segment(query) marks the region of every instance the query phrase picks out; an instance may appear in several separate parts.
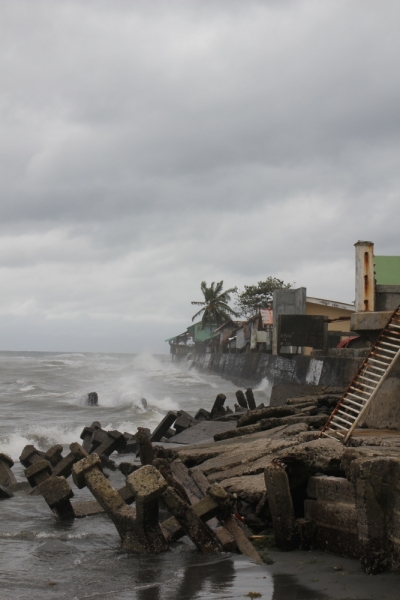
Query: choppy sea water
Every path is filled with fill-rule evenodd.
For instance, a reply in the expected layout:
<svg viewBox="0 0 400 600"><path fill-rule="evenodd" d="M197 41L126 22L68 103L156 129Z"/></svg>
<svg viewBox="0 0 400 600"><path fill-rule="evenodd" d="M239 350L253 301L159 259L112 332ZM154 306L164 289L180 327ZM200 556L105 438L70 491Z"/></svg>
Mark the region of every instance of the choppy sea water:
<svg viewBox="0 0 400 600"><path fill-rule="evenodd" d="M42 497L19 494L12 499L0 501L0 600L51 599L80 600L86 599L153 600L243 598L250 592L261 592L263 600L319 598L327 597L298 586L289 576L281 577L272 575L267 567L259 567L246 558L227 554L213 557L199 555L190 541L185 538L166 553L158 556L134 556L120 552L120 541L114 526L104 514L64 523L56 522ZM0 451L9 454L15 461L14 472L20 481L24 481L23 468L17 460L24 446L33 443L42 451L57 443L65 444L65 450L72 441L78 441L83 427L96 419L107 429L135 432L138 426L155 427L167 410L181 408L193 413L200 407L210 408L218 392L227 394L227 403L233 407L235 386L217 376L201 374L183 364L172 364L169 356L55 353L13 353L1 352L0 357ZM88 407L83 399L90 390L99 394L99 407ZM91 499L89 491L74 489L75 499ZM118 472L110 479L114 485L123 485L122 475ZM256 392L257 401L264 401L265 392L261 389ZM147 410L142 405L141 398L147 399Z"/></svg>

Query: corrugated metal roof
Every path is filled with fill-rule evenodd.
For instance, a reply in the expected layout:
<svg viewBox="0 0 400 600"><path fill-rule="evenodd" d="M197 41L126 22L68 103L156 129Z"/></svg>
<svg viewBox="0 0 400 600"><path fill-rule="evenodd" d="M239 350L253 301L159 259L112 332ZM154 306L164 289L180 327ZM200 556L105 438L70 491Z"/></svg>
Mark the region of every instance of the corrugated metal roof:
<svg viewBox="0 0 400 600"><path fill-rule="evenodd" d="M236 328L236 326L238 327L245 322L245 320L241 321L235 320L228 320L228 321L213 331L218 332L221 330L225 327L232 323Z"/></svg>
<svg viewBox="0 0 400 600"><path fill-rule="evenodd" d="M312 297L307 296L306 298L306 302L340 309L346 310L354 312L356 310L355 309L354 305L346 303L329 300Z"/></svg>

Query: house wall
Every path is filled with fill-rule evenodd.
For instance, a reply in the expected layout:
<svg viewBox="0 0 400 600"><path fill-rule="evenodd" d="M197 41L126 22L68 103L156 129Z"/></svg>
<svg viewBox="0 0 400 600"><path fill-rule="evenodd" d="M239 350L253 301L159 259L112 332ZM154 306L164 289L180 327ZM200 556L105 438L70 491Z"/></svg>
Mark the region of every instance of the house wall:
<svg viewBox="0 0 400 600"><path fill-rule="evenodd" d="M360 427L363 426L373 429L393 429L400 430L400 359L399 357L390 370L386 379L377 393L359 424Z"/></svg>
<svg viewBox="0 0 400 600"><path fill-rule="evenodd" d="M347 310L343 309L320 304L318 304L307 301L306 304L306 315L326 315L329 319L333 319L341 317L350 317L354 312L354 310ZM346 321L339 321L332 323L328 323L328 331L346 331L350 332L350 320Z"/></svg>

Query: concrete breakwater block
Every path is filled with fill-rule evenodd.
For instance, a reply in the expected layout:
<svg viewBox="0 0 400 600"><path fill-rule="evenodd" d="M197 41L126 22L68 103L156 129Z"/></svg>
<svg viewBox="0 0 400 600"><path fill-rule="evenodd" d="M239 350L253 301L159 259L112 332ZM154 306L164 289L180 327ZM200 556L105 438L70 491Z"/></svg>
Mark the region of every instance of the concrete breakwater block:
<svg viewBox="0 0 400 600"><path fill-rule="evenodd" d="M212 439L215 435L232 429L232 422L214 421L203 421L185 430L171 438L171 442L181 444L193 444Z"/></svg>
<svg viewBox="0 0 400 600"><path fill-rule="evenodd" d="M176 411L169 411L161 421L153 432L150 437L150 442L159 442L164 437L165 437L171 427L177 419L178 415Z"/></svg>
<svg viewBox="0 0 400 600"><path fill-rule="evenodd" d="M5 499L7 499L13 497L14 494L12 493L10 489L5 486L0 484L0 500Z"/></svg>
<svg viewBox="0 0 400 600"><path fill-rule="evenodd" d="M98 396L97 392L91 392L87 394L87 405L90 406L98 406Z"/></svg>

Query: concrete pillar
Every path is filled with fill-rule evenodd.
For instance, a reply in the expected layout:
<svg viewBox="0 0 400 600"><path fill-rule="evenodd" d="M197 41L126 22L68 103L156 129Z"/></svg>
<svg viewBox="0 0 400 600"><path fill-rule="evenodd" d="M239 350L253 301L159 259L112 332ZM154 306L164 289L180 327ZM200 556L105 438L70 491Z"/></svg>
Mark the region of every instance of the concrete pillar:
<svg viewBox="0 0 400 600"><path fill-rule="evenodd" d="M127 481L127 485L135 496L136 500L136 529L139 534L139 538L146 540L145 545L150 553L157 553L165 551L169 548L160 527L158 515L159 511L158 505L160 496L165 494L168 489L167 484L165 480L156 468L150 465L146 465L128 476Z"/></svg>
<svg viewBox="0 0 400 600"><path fill-rule="evenodd" d="M278 323L279 321L278 316L281 314L288 314L292 315L299 314L306 314L306 288L302 287L297 289L278 289L273 292L273 329L272 352L275 355L279 353L278 342Z"/></svg>
<svg viewBox="0 0 400 600"><path fill-rule="evenodd" d="M278 463L270 463L264 471L264 475L269 507L271 514L276 543L279 548L286 551L295 549L298 544L298 539L295 516L288 477L284 467Z"/></svg>
<svg viewBox="0 0 400 600"><path fill-rule="evenodd" d="M374 263L374 246L373 242L365 241L358 241L355 245L355 312L366 312L375 311L375 286Z"/></svg>
<svg viewBox="0 0 400 600"><path fill-rule="evenodd" d="M391 499L393 483L393 467L398 466L398 460L389 458L378 457L370 459L357 459L352 462L350 468L350 478L354 485L355 490L357 523L359 543L360 560L362 569L366 574L378 574L387 568L389 561L390 544L388 537L389 532L388 528L391 518Z"/></svg>

